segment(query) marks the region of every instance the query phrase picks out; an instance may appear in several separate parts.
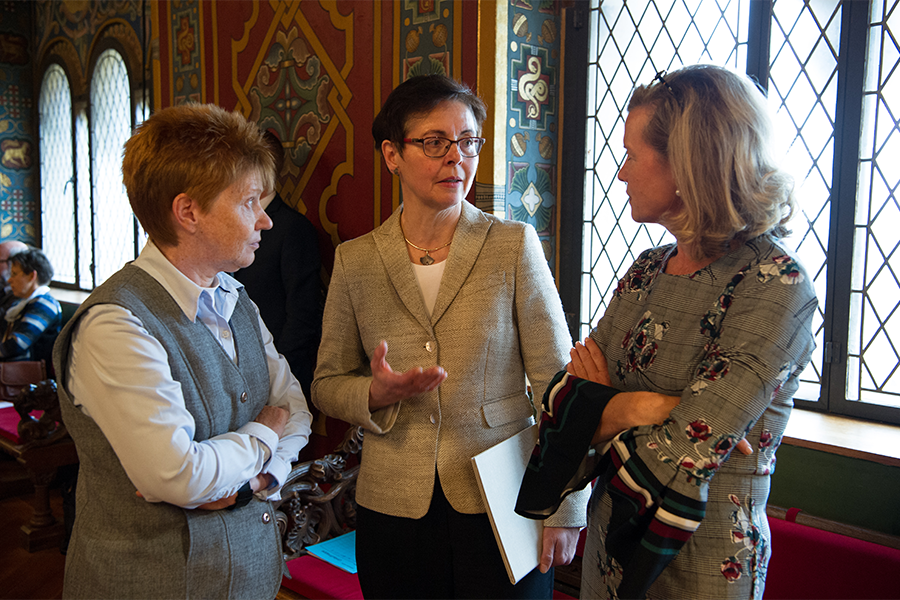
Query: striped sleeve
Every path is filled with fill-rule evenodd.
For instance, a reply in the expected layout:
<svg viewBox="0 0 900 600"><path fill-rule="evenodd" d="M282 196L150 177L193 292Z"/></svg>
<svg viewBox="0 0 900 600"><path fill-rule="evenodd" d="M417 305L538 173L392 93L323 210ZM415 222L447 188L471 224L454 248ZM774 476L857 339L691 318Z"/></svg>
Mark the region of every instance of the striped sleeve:
<svg viewBox="0 0 900 600"><path fill-rule="evenodd" d="M0 358L7 359L21 359L26 360L31 358L30 351L34 343L47 328L50 324L59 319L60 309L58 304L50 296L42 295L31 300L16 320L7 324L6 332L0 345Z"/></svg>

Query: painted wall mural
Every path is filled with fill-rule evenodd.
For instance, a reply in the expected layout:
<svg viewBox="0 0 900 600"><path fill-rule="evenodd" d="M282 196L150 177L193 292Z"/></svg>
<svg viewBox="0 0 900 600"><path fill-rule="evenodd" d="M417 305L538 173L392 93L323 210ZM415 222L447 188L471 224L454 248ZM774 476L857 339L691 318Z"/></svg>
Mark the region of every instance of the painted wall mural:
<svg viewBox="0 0 900 600"><path fill-rule="evenodd" d="M34 162L37 158L35 143L35 128L32 119L32 70L30 66L32 58L28 39L21 33L31 31L31 16L19 3L3 2L0 6L0 240L17 239L33 245L35 238L35 175Z"/></svg>
<svg viewBox="0 0 900 600"><path fill-rule="evenodd" d="M490 19L500 5L493 0L227 0L116 0L70 1L42 0L36 3L0 2L3 20L0 24L0 112L0 162L0 224L4 231L33 241L37 219L35 165L39 160L32 126L23 119L34 109L34 74L49 54L65 66L75 97L86 92L92 50L103 36L113 36L146 62L128 65L133 73L152 69L153 109L185 102L211 102L240 111L281 137L288 159L279 178L283 197L320 229L320 245L329 267L335 244L365 233L384 221L400 203L400 192L375 149L370 134L371 122L390 90L407 77L427 73L446 73L478 89L479 80L498 87L505 100L492 95L490 103L507 135L493 135L481 157L501 161L493 171L479 170L478 182L490 197L487 209L536 226L550 264L555 266L560 58L559 3L551 0L502 0L505 23ZM497 57L493 52L478 53L482 43L502 40L496 51L506 53L505 81L496 81ZM17 32L34 30L36 35L30 46ZM150 19L154 33L144 42ZM11 20L32 19L34 27Z"/></svg>
<svg viewBox="0 0 900 600"><path fill-rule="evenodd" d="M559 2L550 1L509 0L508 45L507 51L509 84L508 107L508 162L506 186L506 217L530 223L537 231L551 268L555 270L558 154L560 44L559 25L560 21Z"/></svg>
<svg viewBox="0 0 900 600"><path fill-rule="evenodd" d="M466 22L476 31L478 3L458 0L375 2L360 0L201 2L197 0L173 0L156 4L154 15L160 51L155 86L158 107L190 101L211 102L239 111L280 137L287 157L278 181L284 200L308 218L320 230L320 247L329 268L337 243L364 234L385 220L400 203L399 190L385 168L371 138L371 123L392 88L407 77L428 73L446 73L475 85L477 53L474 42L464 52L455 41Z"/></svg>

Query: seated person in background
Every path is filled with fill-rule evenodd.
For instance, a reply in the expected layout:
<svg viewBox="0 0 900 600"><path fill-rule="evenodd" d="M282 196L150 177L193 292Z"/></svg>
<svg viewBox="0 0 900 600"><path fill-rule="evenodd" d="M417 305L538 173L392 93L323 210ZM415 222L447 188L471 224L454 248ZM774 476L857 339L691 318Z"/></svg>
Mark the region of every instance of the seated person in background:
<svg viewBox="0 0 900 600"><path fill-rule="evenodd" d="M10 240L0 243L0 289L0 318L17 299L10 289L8 284L9 272L9 260L10 256L18 252L28 249L26 244L17 240Z"/></svg>
<svg viewBox="0 0 900 600"><path fill-rule="evenodd" d="M235 272L234 277L243 284L248 295L258 307L261 318L272 334L276 348L287 360L294 375L300 383L305 396L309 398L322 324L322 301L321 266L316 229L307 218L285 203L273 186L271 193L260 200L261 205L272 222L271 229L261 231L261 239L252 264ZM263 136L274 158L276 179L284 162L284 149L278 137L269 131L264 131Z"/></svg>
<svg viewBox="0 0 900 600"><path fill-rule="evenodd" d="M262 230L272 226L258 200L273 184L273 161L256 124L213 105L187 104L160 110L147 119L125 145L122 175L132 210L150 237L140 256L94 290L61 332L54 351L61 412L80 456L76 516L67 555L63 596L67 598L274 598L280 588L283 566L279 529L270 500L276 500L300 449L307 443L311 419L303 393L249 297L238 282L226 274L251 264Z"/></svg>
<svg viewBox="0 0 900 600"><path fill-rule="evenodd" d="M0 346L0 359L5 361L26 360L45 360L49 364L52 347L61 327L61 309L59 303L51 295L48 286L53 276L53 269L46 255L40 249L30 248L10 256L8 283L16 300L5 313L5 329Z"/></svg>

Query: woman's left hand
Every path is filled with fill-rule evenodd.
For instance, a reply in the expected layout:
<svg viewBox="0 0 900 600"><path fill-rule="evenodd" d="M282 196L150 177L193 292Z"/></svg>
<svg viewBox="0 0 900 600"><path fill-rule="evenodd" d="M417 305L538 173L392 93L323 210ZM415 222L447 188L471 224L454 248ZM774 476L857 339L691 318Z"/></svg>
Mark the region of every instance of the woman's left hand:
<svg viewBox="0 0 900 600"><path fill-rule="evenodd" d="M611 387L611 380L609 376L607 362L601 350L594 340L588 337L584 339L584 343L576 342L574 347L570 352L571 362L565 367L568 373L577 377Z"/></svg>
<svg viewBox="0 0 900 600"><path fill-rule="evenodd" d="M539 567L541 573L545 573L552 567L569 564L573 560L581 529L577 527L544 527L543 532L541 557Z"/></svg>

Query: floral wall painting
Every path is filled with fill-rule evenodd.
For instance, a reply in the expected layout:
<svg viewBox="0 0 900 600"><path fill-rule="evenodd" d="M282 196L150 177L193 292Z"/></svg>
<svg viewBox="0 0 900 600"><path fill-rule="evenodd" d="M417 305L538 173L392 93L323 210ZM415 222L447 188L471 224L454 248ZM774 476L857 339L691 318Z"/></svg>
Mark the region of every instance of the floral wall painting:
<svg viewBox="0 0 900 600"><path fill-rule="evenodd" d="M287 172L296 174L306 165L311 150L321 139L323 126L328 124L333 116L326 97L332 88L330 77L323 70L319 58L310 52L309 45L298 33L295 27L286 32L278 31L265 59L257 72L255 85L251 88L249 96L252 108L249 118L258 122L261 128L272 130L283 142L286 157L290 165L284 165Z"/></svg>
<svg viewBox="0 0 900 600"><path fill-rule="evenodd" d="M32 30L31 13L23 9L27 4L4 2L0 7L0 239L17 239L31 244L35 243L36 202L33 186L36 156L34 129L32 114L34 104L31 93L33 77L30 65L33 58L28 39L19 33Z"/></svg>

